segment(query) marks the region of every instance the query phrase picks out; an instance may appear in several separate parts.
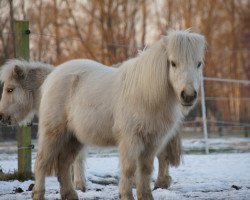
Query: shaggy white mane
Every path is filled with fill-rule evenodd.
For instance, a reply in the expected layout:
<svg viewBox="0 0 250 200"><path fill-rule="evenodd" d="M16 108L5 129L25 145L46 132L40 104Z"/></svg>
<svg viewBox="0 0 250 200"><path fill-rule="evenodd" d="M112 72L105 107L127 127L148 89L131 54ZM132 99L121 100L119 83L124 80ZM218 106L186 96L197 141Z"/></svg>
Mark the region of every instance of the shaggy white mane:
<svg viewBox="0 0 250 200"><path fill-rule="evenodd" d="M122 79L124 83L123 88L123 95L126 101L133 100L132 104L134 105L139 104L144 105L146 109L151 109L148 107L160 105L163 100L162 97L166 97L166 89L163 85L167 86L166 66L167 60L167 54L165 49L161 40L153 45L149 48L143 51L135 58L129 60L123 63L120 68L123 72L122 73Z"/></svg>

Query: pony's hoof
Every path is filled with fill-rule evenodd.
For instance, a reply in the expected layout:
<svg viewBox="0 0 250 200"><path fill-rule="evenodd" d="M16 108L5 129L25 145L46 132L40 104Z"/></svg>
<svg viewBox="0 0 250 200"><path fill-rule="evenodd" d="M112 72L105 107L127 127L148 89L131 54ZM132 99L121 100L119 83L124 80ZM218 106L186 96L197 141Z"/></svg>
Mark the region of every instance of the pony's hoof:
<svg viewBox="0 0 250 200"><path fill-rule="evenodd" d="M64 200L78 200L79 199L76 191L74 190L68 190L70 191L65 191L61 192L61 199Z"/></svg>
<svg viewBox="0 0 250 200"><path fill-rule="evenodd" d="M154 190L160 188L164 189L168 189L170 186L172 182L172 180L171 176L165 176L164 178L158 179L157 180L155 183Z"/></svg>
<svg viewBox="0 0 250 200"><path fill-rule="evenodd" d="M122 200L134 200L134 198L132 194L125 194L123 195L119 194L119 199Z"/></svg>
<svg viewBox="0 0 250 200"><path fill-rule="evenodd" d="M80 191L85 192L86 190L86 188L85 183L84 183L81 181L76 181L74 184L75 191L76 190L82 190Z"/></svg>
<svg viewBox="0 0 250 200"><path fill-rule="evenodd" d="M45 192L45 190L40 191L38 190L33 189L32 192L32 199L35 200L45 200L44 196Z"/></svg>
<svg viewBox="0 0 250 200"><path fill-rule="evenodd" d="M137 199L140 200L154 200L154 199L151 193L144 193L140 195L138 193L138 195Z"/></svg>

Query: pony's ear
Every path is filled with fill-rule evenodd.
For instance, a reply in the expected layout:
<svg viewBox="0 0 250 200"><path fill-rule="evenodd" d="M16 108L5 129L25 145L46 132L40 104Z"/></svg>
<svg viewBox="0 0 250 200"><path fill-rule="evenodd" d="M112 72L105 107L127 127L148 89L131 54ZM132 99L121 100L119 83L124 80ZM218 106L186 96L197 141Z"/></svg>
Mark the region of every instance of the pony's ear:
<svg viewBox="0 0 250 200"><path fill-rule="evenodd" d="M49 73L45 70L39 68L35 68L33 69L29 69L31 70L27 71L27 76L25 78L25 82L24 80L23 85L26 89L31 90L35 90L39 88L41 86L48 74Z"/></svg>
<svg viewBox="0 0 250 200"><path fill-rule="evenodd" d="M19 79L24 78L24 72L22 68L20 66L16 65L15 65L12 73L15 78Z"/></svg>

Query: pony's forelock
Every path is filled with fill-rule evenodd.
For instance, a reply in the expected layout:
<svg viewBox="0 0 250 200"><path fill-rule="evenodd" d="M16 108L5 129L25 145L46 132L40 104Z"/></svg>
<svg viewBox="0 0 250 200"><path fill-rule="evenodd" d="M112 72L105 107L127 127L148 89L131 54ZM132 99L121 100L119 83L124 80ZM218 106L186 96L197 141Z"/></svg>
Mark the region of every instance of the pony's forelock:
<svg viewBox="0 0 250 200"><path fill-rule="evenodd" d="M191 63L194 61L202 61L203 63L204 55L204 51L206 47L206 42L205 37L197 33L191 32L191 28L183 31L177 30L169 30L167 36L164 37L163 40L165 43L166 48L168 56L176 62L180 62Z"/></svg>

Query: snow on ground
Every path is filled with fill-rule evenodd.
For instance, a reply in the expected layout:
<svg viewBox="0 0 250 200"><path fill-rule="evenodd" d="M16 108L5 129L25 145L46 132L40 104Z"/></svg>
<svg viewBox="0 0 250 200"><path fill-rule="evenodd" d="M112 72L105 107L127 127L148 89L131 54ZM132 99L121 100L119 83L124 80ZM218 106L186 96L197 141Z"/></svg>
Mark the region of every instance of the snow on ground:
<svg viewBox="0 0 250 200"><path fill-rule="evenodd" d="M230 137L226 138L209 138L208 141L208 145L210 149L211 152L243 152L250 151L250 138L238 138ZM184 151L189 152L189 151L194 152L198 152L205 149L205 140L203 139L183 139L182 142L183 147Z"/></svg>
<svg viewBox="0 0 250 200"><path fill-rule="evenodd" d="M156 200L174 199L195 199L199 200L201 199L246 200L250 199L250 152L243 153L224 153L204 155L198 154L183 155L183 162L179 168L170 168L170 173L173 179L173 183L168 190L160 189L153 191L153 195ZM118 155L116 149L97 149L91 148L86 162L87 192L77 191L80 199L93 200L104 199L111 200L118 199L118 182L119 172ZM26 182L12 181L0 181L0 200L18 199L22 200L31 199L31 192L26 190L33 181L24 181ZM2 152L0 155L0 165L5 172L13 171L17 165L17 154L9 154ZM58 180L54 177L48 177L46 180L46 199L60 199ZM155 167L152 179L152 186L157 174L157 159L154 164ZM188 148L189 144L199 144L199 142L191 141L184 141L184 148ZM21 193L15 193L13 190L18 187L20 187L25 191ZM242 141L233 140L223 145L227 146L230 143L242 143ZM239 187L239 191L232 187L233 185ZM33 152L33 165L36 154ZM136 192L133 188L134 195L136 198ZM213 143L220 143L218 140Z"/></svg>

